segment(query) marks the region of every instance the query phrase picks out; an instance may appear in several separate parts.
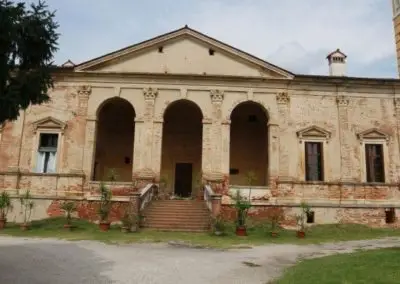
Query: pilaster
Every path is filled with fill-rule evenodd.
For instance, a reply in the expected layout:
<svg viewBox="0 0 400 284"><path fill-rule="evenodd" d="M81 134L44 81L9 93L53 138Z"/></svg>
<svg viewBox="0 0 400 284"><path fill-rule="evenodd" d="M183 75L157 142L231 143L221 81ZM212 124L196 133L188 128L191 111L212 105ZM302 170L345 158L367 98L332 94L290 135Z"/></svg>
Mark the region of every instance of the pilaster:
<svg viewBox="0 0 400 284"><path fill-rule="evenodd" d="M352 154L351 143L349 140L352 134L349 129L348 108L349 102L350 102L349 98L343 95L339 95L336 100L338 107L339 130L340 144L341 168L341 181L353 181L351 160Z"/></svg>
<svg viewBox="0 0 400 284"><path fill-rule="evenodd" d="M277 105L278 105L279 123L279 133L278 138L279 136L280 141L285 141L286 136L290 136L292 133L288 133L289 111L290 95L286 92L281 92L276 95ZM290 179L290 155L289 148L291 144L289 143L278 143L279 145L278 149L279 149L278 153L279 157L279 166L278 173L279 179L285 180ZM278 131L277 128L273 130ZM272 176L271 172L269 176ZM290 137L287 138L290 139Z"/></svg>
<svg viewBox="0 0 400 284"><path fill-rule="evenodd" d="M85 187L89 186L88 185L88 181L92 179L94 172L93 173L94 167L94 157L96 141L96 136L97 118L94 116L86 118L85 133L85 140L84 147L82 155L83 155L83 162L82 169L86 177L86 182Z"/></svg>
<svg viewBox="0 0 400 284"><path fill-rule="evenodd" d="M280 130L278 124L274 124L270 123L268 126L268 165L269 169L268 171L269 185L270 189L276 188L276 182L279 176L280 170L279 172L280 164L279 166L280 158L280 152L279 154L280 146Z"/></svg>
<svg viewBox="0 0 400 284"><path fill-rule="evenodd" d="M92 90L90 85L82 85L77 88L78 99L77 122L76 132L72 135L76 138L77 145L76 154L77 159L71 159L74 163L71 168L69 172L76 173L82 173L86 171L84 171L85 163L85 154L87 126L87 119L88 103Z"/></svg>

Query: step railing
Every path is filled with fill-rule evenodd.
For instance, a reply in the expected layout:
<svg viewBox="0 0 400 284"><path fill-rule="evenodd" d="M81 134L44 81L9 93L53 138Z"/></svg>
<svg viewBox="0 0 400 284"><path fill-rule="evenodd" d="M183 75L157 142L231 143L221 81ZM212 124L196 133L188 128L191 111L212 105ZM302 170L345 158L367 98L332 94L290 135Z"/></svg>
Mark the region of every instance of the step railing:
<svg viewBox="0 0 400 284"><path fill-rule="evenodd" d="M203 191L204 197L204 201L211 214L212 217L217 217L220 213L221 209L221 205L222 195L220 194L216 194L212 189L210 185L206 184Z"/></svg>
<svg viewBox="0 0 400 284"><path fill-rule="evenodd" d="M142 212L148 205L158 193L158 186L157 184L149 183L151 184L147 184L142 190L140 194L139 201L139 212Z"/></svg>

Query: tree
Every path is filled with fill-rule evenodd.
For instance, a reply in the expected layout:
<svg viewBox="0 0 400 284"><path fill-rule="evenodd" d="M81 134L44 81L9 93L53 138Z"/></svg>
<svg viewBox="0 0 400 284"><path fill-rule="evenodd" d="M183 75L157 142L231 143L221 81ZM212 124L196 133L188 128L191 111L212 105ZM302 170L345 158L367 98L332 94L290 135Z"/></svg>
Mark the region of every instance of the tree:
<svg viewBox="0 0 400 284"><path fill-rule="evenodd" d="M58 49L57 42L60 35L56 32L58 24L55 20L55 12L50 12L47 8L45 1L39 1L38 4L31 4L29 10L23 2L15 3L8 0L0 0L0 125L8 120L16 120L21 110L25 110L30 105L36 105L49 101L48 90L53 87L53 82L51 74L51 70L53 65L52 61L54 54Z"/></svg>

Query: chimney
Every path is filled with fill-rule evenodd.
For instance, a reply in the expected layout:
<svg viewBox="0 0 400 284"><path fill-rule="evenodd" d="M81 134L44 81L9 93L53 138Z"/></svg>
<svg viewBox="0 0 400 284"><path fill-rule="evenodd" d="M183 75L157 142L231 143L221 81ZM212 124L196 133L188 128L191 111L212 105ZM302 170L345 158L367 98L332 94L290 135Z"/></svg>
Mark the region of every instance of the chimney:
<svg viewBox="0 0 400 284"><path fill-rule="evenodd" d="M347 56L342 52L341 52L339 48L328 55L327 57L329 64L329 75L332 76L346 76L346 60Z"/></svg>

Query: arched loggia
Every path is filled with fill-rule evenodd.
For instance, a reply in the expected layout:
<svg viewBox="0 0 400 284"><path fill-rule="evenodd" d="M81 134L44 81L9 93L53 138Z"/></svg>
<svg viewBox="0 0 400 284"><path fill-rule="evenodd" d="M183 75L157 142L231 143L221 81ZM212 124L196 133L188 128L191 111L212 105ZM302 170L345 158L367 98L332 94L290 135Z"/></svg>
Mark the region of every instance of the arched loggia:
<svg viewBox="0 0 400 284"><path fill-rule="evenodd" d="M194 195L196 180L201 171L202 155L202 122L203 116L200 108L194 102L187 100L179 100L170 104L165 111L164 116L162 147L161 177L167 180L168 190L178 196L187 197Z"/></svg>
<svg viewBox="0 0 400 284"><path fill-rule="evenodd" d="M235 107L231 114L230 143L230 184L235 185L249 185L248 175L256 176L253 181L253 185L264 186L268 185L268 130L267 126L268 120L268 116L266 111L263 106L255 102L249 101L240 104Z"/></svg>
<svg viewBox="0 0 400 284"><path fill-rule="evenodd" d="M93 180L102 181L110 180L110 175L113 175L117 181L132 181L132 170L134 145L135 123L135 111L131 103L124 99L118 97L107 100L100 106L97 115L97 125L96 138L95 159L93 173Z"/></svg>

